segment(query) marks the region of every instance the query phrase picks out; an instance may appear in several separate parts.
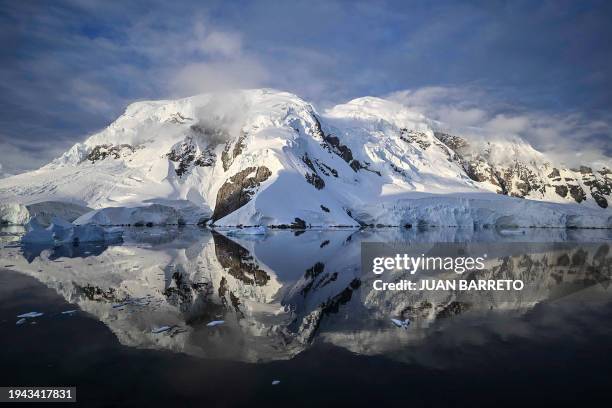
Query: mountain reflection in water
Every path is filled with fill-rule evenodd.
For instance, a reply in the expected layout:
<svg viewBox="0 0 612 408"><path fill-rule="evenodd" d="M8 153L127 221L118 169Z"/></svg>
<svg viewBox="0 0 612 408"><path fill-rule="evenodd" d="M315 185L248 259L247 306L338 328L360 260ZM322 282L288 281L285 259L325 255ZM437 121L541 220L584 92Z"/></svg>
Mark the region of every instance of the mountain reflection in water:
<svg viewBox="0 0 612 408"><path fill-rule="evenodd" d="M494 230L438 229L420 231L407 229L274 231L263 237L227 237L221 232L186 227L173 229L135 228L125 230L122 244L108 245L100 243L53 247L21 246L16 231L4 232L0 252L0 265L32 276L106 325L124 346L167 350L216 359L260 362L292 358L317 343L333 344L358 354L383 355L398 361L417 361L438 368L454 364L453 359L435 352L440 343L452 343L453 347L484 342L494 333L498 336L541 336L554 322L544 321L537 327L516 323L524 315L538 316L538 305L555 305L558 299L609 300L612 260L610 231L604 230L527 230L519 234L504 235ZM522 279L526 288L519 292L469 292L447 291L412 292L374 291L371 286L377 276L368 271L361 271L361 242L399 242L417 244L426 250L439 242L464 243L467 249L478 245L489 250L486 270L465 274L464 279ZM412 320L407 330L397 328L389 321L392 317ZM422 274L419 278L451 278L451 274ZM168 325L170 330L155 334L151 330ZM416 278L396 273L391 280ZM206 324L219 319L225 322L213 328Z"/></svg>

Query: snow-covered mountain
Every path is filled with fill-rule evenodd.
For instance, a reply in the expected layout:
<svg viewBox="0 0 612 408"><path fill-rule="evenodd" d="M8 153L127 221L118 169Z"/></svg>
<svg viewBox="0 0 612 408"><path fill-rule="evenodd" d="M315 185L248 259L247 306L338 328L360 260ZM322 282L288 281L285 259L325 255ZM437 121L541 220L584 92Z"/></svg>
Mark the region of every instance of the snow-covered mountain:
<svg viewBox="0 0 612 408"><path fill-rule="evenodd" d="M513 226L610 227L611 214L607 208L611 196L612 180L610 170L584 167L574 171L554 165L522 140L480 143L436 131L434 122L391 101L373 97L360 98L318 114L309 103L292 94L264 89L200 95L173 101L152 101L132 103L123 115L104 130L71 147L64 155L38 170L0 180L0 199L4 203L32 204L47 201L63 201L97 210L76 221L106 224L165 223L194 223L208 221L217 225L266 225L283 227L385 225Z"/></svg>

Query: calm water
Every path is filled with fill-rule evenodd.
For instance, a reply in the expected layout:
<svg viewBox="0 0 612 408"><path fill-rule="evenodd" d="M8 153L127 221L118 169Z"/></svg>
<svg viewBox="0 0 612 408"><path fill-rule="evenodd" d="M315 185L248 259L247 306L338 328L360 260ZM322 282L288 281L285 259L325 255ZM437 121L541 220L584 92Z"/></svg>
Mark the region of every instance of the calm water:
<svg viewBox="0 0 612 408"><path fill-rule="evenodd" d="M171 229L143 228L125 230L123 244L54 247L20 246L18 228L0 231L0 385L76 385L79 404L86 406L162 406L250 406L261 404L289 406L399 404L415 406L540 405L573 405L605 400L612 383L612 290L610 286L612 259L612 232L603 230L572 230L476 231L459 229L275 232L265 237L232 238L197 228ZM364 242L400 242L427 247L437 242L462 242L468 250L487 244L490 255L486 270L467 278L523 279L525 286L522 292L381 292L372 290L373 274L361 270L360 245ZM31 310L45 313L17 326L17 315ZM390 321L390 317L412 320L407 330L395 327ZM225 323L212 327L208 323L220 320ZM167 325L168 330L152 333Z"/></svg>

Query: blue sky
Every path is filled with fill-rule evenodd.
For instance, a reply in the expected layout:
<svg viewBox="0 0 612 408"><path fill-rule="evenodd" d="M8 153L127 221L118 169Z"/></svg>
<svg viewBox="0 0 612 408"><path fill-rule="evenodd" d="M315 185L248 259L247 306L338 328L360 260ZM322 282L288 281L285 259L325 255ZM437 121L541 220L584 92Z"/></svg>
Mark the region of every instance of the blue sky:
<svg viewBox="0 0 612 408"><path fill-rule="evenodd" d="M133 100L171 98L228 88L266 86L291 91L314 103L319 110L363 95L388 96L450 125L485 127L493 132L517 133L539 148L568 162L607 162L612 152L612 24L612 1L399 1L338 2L334 1L127 1L11 1L0 1L0 173L18 173L42 165L112 121Z"/></svg>

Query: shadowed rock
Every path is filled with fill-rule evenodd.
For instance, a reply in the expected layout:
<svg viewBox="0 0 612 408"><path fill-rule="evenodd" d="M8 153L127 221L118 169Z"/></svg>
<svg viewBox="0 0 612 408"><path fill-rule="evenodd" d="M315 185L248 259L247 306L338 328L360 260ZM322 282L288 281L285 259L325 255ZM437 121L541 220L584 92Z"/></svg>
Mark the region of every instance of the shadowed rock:
<svg viewBox="0 0 612 408"><path fill-rule="evenodd" d="M264 166L258 167L249 167L237 173L231 177L222 185L217 194L215 207L212 218L214 222L222 218L243 206L249 202L261 183L269 178L272 174L270 170Z"/></svg>
<svg viewBox="0 0 612 408"><path fill-rule="evenodd" d="M266 272L261 269L248 250L231 240L218 233L213 232L213 236L215 247L215 252L217 259L224 269L233 277L249 285L264 286L270 280L270 276ZM223 290L219 287L219 296L224 297L228 291L226 285ZM229 299L234 306L238 306L234 302L238 299Z"/></svg>

